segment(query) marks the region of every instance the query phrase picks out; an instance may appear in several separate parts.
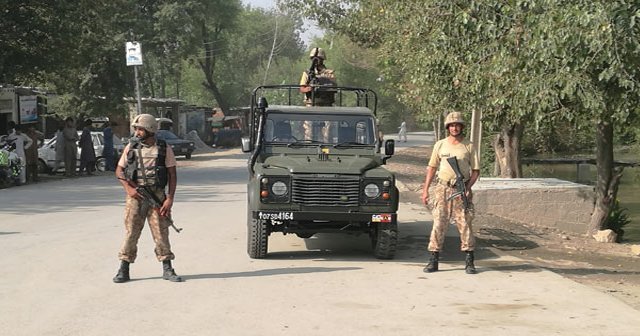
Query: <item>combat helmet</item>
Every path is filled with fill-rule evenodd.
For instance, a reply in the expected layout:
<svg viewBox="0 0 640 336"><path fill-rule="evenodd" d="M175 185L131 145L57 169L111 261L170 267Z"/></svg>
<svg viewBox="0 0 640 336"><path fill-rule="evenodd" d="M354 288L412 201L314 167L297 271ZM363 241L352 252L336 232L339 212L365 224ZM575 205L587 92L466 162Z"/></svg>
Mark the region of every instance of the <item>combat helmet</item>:
<svg viewBox="0 0 640 336"><path fill-rule="evenodd" d="M158 129L158 124L154 116L153 116L149 114L141 114L137 116L136 116L133 121L132 123L132 127L136 127L143 128L149 132L152 133L156 133Z"/></svg>
<svg viewBox="0 0 640 336"><path fill-rule="evenodd" d="M324 49L316 47L314 48L312 48L312 49L309 56L310 59L316 57L317 57L323 60L326 60L326 55Z"/></svg>
<svg viewBox="0 0 640 336"><path fill-rule="evenodd" d="M466 124L462 116L462 113L453 111L446 116L444 125L446 129L450 124L457 123L464 125L466 125Z"/></svg>

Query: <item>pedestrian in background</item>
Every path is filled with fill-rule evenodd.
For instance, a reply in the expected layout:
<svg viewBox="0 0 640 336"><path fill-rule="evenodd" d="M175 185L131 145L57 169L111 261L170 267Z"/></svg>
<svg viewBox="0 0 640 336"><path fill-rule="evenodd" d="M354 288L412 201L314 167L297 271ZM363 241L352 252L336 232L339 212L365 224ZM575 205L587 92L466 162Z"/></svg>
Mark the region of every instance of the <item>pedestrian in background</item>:
<svg viewBox="0 0 640 336"><path fill-rule="evenodd" d="M27 126L26 135L32 140L32 144L26 151L26 166L27 182L38 182L38 151L39 143L44 140L44 134L36 129L35 125L31 124Z"/></svg>
<svg viewBox="0 0 640 336"><path fill-rule="evenodd" d="M55 136L56 141L55 144L55 157L54 166L50 173L52 175L54 175L64 162L65 148L65 140L63 132L64 128L64 125L62 121L60 121Z"/></svg>
<svg viewBox="0 0 640 336"><path fill-rule="evenodd" d="M460 234L461 243L460 248L466 255L465 273L470 274L475 274L474 256L475 240L472 229L473 210L471 189L479 176L480 165L478 156L472 143L465 139L463 132L465 123L460 112L450 112L445 119L445 128L449 133L448 137L435 143L428 165L422 196L422 200L425 205L432 207L433 225L428 246L428 250L431 254L428 264L424 269L425 273L438 271L439 254L442 250L447 229L450 222L454 221ZM456 190L454 185L456 180L456 174L447 159L451 157L456 157L460 170L464 176L466 195L469 201L469 208L466 210L461 196L448 199ZM437 171L437 184L433 187L433 199L430 198L429 188Z"/></svg>
<svg viewBox="0 0 640 336"><path fill-rule="evenodd" d="M402 138L404 138L404 142L407 142L407 129L406 122L404 121L402 121L401 125L397 128L399 129L398 136L398 141L401 141Z"/></svg>
<svg viewBox="0 0 640 336"><path fill-rule="evenodd" d="M105 159L106 164L105 169L107 171L115 171L114 150L113 139L112 124L108 120L103 126L103 136L104 142L103 153L102 155ZM113 126L115 126L114 122Z"/></svg>
<svg viewBox="0 0 640 336"><path fill-rule="evenodd" d="M93 175L95 168L96 158L94 146L91 133L92 119L86 119L84 123L84 127L81 135L79 144L81 149L80 161L79 174L81 174L86 170L87 175Z"/></svg>
<svg viewBox="0 0 640 336"><path fill-rule="evenodd" d="M65 176L71 177L76 175L77 159L77 146L78 136L73 117L67 117L65 120L65 127L63 130L65 148L64 150L65 172Z"/></svg>
<svg viewBox="0 0 640 336"><path fill-rule="evenodd" d="M20 157L21 161L21 167L19 177L19 184L26 184L26 155L25 150L29 149L32 146L33 142L27 135L22 132L22 125L17 125L15 122L11 121L8 123L9 133L4 140L15 144L15 153Z"/></svg>

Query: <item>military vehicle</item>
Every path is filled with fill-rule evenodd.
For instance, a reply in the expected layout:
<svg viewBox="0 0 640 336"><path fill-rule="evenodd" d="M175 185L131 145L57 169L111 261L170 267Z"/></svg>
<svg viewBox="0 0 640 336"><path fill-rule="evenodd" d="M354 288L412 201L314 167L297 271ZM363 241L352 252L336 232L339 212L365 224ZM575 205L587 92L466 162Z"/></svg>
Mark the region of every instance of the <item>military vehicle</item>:
<svg viewBox="0 0 640 336"><path fill-rule="evenodd" d="M242 139L243 152L251 152L249 167L247 224L248 228L247 252L251 258L266 258L268 250L268 240L271 233L295 234L301 238L309 238L317 233L369 234L375 257L390 260L395 255L397 240L397 212L399 195L394 174L382 167L394 152L394 140L388 140L382 145L378 139L376 118L377 96L371 89L344 87L331 87L336 97L334 106L296 106L292 101L301 101L298 85L259 86L252 92L249 126L250 135Z"/></svg>

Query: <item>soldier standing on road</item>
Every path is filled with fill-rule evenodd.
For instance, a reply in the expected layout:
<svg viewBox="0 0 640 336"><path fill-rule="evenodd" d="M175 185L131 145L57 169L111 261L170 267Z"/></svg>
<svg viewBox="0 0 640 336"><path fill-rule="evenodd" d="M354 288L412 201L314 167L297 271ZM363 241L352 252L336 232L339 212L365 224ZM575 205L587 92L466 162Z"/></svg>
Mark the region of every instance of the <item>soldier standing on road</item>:
<svg viewBox="0 0 640 336"><path fill-rule="evenodd" d="M434 272L438 270L439 254L443 247L445 235L448 225L453 220L456 224L461 238L461 251L466 252L466 263L465 270L467 274L475 274L474 256L475 240L472 229L473 209L470 203L470 210L465 210L463 201L461 196L447 200L455 190L454 184L456 179L455 173L446 159L455 155L465 180L467 196L471 203L472 197L471 188L478 179L480 166L479 159L472 143L464 139L463 131L465 123L460 112L450 112L445 119L445 128L449 133L448 137L435 143L431 157L428 164L425 181L423 188L422 199L425 205L432 205L433 225L428 246L431 256L427 265L424 269L425 272ZM433 199L430 198L429 188L437 171L437 184L433 188Z"/></svg>
<svg viewBox="0 0 640 336"><path fill-rule="evenodd" d="M154 116L147 114L142 114L133 119L134 136L131 141L125 148L116 168L116 176L124 187L126 194L125 219L126 235L119 256L121 263L119 271L113 279L114 283L122 283L130 280L129 265L135 261L137 254L137 244L146 219L155 242L155 253L158 261L163 262L163 279L173 282L181 282L182 278L176 274L171 262L175 257L171 250L169 239L170 216L177 184L176 165L176 159L171 147L157 140L155 134L159 128ZM137 190L137 186L146 186L163 202L160 210L150 207ZM168 192L165 196L165 188L168 183Z"/></svg>

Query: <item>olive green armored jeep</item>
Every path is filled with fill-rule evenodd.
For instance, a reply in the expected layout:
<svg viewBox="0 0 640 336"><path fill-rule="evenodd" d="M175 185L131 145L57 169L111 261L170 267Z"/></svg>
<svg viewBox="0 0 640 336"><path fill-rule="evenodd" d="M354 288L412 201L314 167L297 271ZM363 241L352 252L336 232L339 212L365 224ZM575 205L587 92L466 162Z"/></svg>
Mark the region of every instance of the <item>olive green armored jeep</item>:
<svg viewBox="0 0 640 336"><path fill-rule="evenodd" d="M399 195L394 174L382 167L394 152L394 140L386 140L383 155L377 135L376 111L377 97L373 91L360 88L334 87L337 106L295 106L291 101L300 101L299 86L291 85L258 86L253 92L251 101L250 134L243 139L243 151L252 153L249 160L248 203L248 235L247 248L250 258L263 258L267 256L269 235L274 232L291 233L303 238L309 238L317 233L332 233L369 234L375 257L382 259L394 258L397 241L397 214Z"/></svg>

